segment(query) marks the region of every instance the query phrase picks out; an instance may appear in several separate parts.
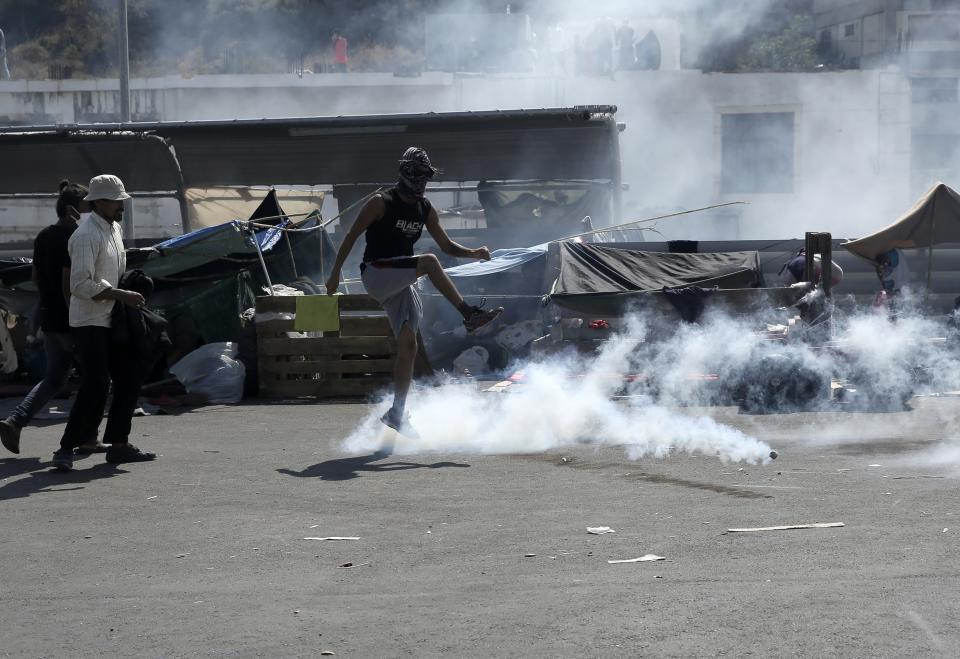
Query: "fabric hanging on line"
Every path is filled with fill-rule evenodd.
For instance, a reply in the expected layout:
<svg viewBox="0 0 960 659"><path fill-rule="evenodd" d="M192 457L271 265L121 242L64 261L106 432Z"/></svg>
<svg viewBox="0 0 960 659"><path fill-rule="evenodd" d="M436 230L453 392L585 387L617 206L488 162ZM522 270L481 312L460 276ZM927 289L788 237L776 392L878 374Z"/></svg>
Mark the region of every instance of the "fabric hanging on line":
<svg viewBox="0 0 960 659"><path fill-rule="evenodd" d="M339 296L321 295L305 295L296 297L296 314L294 322L294 330L302 332L311 331L319 331L326 332L339 331L340 327L339 310Z"/></svg>

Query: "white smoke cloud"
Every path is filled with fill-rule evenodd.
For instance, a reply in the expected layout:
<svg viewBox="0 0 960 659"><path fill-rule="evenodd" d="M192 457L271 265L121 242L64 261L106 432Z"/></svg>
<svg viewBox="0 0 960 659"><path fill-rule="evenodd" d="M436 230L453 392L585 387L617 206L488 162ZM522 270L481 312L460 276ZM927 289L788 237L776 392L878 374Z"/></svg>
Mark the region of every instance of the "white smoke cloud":
<svg viewBox="0 0 960 659"><path fill-rule="evenodd" d="M907 313L893 321L872 311L836 319L835 339L813 347L801 342L786 343L767 340L765 321L783 319L783 311L774 311L737 318L714 312L697 324L663 328L663 321L642 313L629 316L623 329L590 358L567 355L518 366L525 378L502 394L486 393L467 383L414 391L407 405L419 439L399 438L397 453L454 452L497 454L542 452L579 444L623 446L629 458L664 457L674 451L715 455L723 460L763 463L769 460L769 441L803 439L811 445L837 445L910 434L917 427L907 404L914 393L960 389L960 365L948 343L931 341L930 337L944 335L942 324ZM811 418L815 432L778 429L763 417L742 417L738 429L684 408L732 404L753 389L775 395L762 400L781 406L771 411L810 409L838 413L863 411L892 413L871 425L856 417ZM386 401L342 444L345 450L356 452L377 450L388 435L377 418L386 410ZM960 458L954 443L941 448L929 461L950 464ZM843 381L848 391L847 397L831 400L830 379ZM940 409L941 425L955 426L955 414ZM791 384L794 378L815 388L813 397Z"/></svg>

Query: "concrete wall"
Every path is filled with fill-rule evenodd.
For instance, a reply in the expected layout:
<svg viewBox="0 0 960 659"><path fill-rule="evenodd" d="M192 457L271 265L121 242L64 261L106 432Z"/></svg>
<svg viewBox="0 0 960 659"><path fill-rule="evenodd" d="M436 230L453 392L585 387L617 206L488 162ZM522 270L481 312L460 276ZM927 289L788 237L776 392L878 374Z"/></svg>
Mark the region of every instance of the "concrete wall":
<svg viewBox="0 0 960 659"><path fill-rule="evenodd" d="M910 88L899 73L860 71L813 74L708 74L685 71L619 72L612 78L558 77L528 74L467 77L434 72L410 79L381 74L203 76L190 79L175 77L131 81L133 115L150 120L185 120L507 109L612 103L619 106L617 118L628 126L621 136L624 181L631 187L624 195L624 216L630 219L733 200L750 203L715 213L662 222L657 227L668 238L735 239L800 237L805 230L826 230L838 236L860 236L888 223L909 205L917 192L910 184ZM794 181L790 193L724 195L720 189L723 142L721 123L724 113L791 112L794 117ZM117 111L117 80L91 81L0 81L0 118L35 123L67 123L112 117ZM0 226L11 226L0 212ZM172 224L158 217L153 224Z"/></svg>

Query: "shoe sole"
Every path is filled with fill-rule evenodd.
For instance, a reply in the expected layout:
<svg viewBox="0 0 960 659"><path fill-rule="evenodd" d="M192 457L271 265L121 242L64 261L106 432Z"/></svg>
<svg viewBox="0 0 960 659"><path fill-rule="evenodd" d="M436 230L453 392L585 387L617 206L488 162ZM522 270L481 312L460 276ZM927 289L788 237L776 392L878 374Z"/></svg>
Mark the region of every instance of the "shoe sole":
<svg viewBox="0 0 960 659"><path fill-rule="evenodd" d="M501 316L503 312L502 308L496 315L492 317L485 323L471 330L470 329L466 330L468 335L472 335L484 328L488 326L496 320Z"/></svg>
<svg viewBox="0 0 960 659"><path fill-rule="evenodd" d="M151 458L122 459L118 460L106 458L106 462L109 464L125 464L143 462L150 462L156 460L155 456Z"/></svg>

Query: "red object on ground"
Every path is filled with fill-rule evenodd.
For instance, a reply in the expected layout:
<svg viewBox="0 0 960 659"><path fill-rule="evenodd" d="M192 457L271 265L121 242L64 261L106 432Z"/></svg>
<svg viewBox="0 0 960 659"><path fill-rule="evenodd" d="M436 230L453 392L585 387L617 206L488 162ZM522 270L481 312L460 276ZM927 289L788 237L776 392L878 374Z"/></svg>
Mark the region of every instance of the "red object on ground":
<svg viewBox="0 0 960 659"><path fill-rule="evenodd" d="M594 330L601 329L609 329L610 327L609 323L606 320L600 319L592 321L588 324L589 328Z"/></svg>

